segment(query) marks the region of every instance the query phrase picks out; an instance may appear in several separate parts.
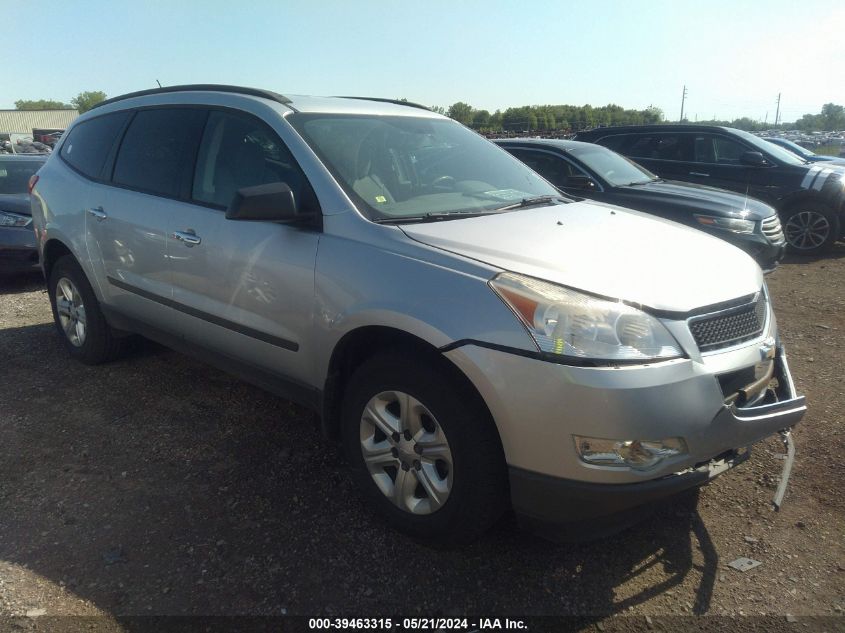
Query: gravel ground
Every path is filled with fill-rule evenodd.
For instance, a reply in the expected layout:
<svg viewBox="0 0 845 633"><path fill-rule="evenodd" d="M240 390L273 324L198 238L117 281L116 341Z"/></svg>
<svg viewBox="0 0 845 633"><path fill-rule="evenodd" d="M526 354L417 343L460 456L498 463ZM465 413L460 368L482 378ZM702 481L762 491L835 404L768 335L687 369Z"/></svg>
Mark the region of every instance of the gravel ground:
<svg viewBox="0 0 845 633"><path fill-rule="evenodd" d="M619 622L654 624L652 618L669 615L767 616L793 630L792 616L829 616L804 630L843 630L845 602L845 468L842 411L845 406L845 389L840 378L845 307L845 245L823 259L788 261L768 278L798 389L808 396L810 410L795 433L798 455L783 510L776 514L769 504L780 473L780 444L773 439L757 446L751 459L700 491L672 499L648 519L616 537L588 544L554 545L520 532L508 516L478 543L459 551L434 551L390 530L363 509L346 477L338 451L321 438L311 413L189 358L150 343L139 344L124 360L92 368L70 361L51 324L47 297L37 277L0 281L0 525L0 613L20 628L58 616L101 616L94 619L54 620L62 631L80 626L122 630L112 618L139 615L274 615L287 614L367 617L378 615L582 615L589 630L616 630ZM726 564L742 555L763 563L742 574ZM737 631L754 619L731 618Z"/></svg>

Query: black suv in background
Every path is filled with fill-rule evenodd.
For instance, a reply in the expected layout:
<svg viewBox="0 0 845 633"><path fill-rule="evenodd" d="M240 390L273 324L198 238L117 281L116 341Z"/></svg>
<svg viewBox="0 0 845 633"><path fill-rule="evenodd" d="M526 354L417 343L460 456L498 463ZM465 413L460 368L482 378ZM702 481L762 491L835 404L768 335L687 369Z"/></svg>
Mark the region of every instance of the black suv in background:
<svg viewBox="0 0 845 633"><path fill-rule="evenodd" d="M697 228L737 246L753 257L765 272L773 270L784 255L785 241L777 213L772 207L760 201L720 189L687 183L663 180L630 160L604 147L576 141L525 138L521 139L501 139L494 142L525 163L562 191L573 195L637 210Z"/></svg>
<svg viewBox="0 0 845 633"><path fill-rule="evenodd" d="M845 168L808 163L786 150L746 132L730 128L699 125L657 125L602 128L576 134L575 140L600 144L632 159L663 178L713 186L738 192L763 200L778 209L788 246L796 253L815 254L829 250L835 241L842 238L845 222Z"/></svg>

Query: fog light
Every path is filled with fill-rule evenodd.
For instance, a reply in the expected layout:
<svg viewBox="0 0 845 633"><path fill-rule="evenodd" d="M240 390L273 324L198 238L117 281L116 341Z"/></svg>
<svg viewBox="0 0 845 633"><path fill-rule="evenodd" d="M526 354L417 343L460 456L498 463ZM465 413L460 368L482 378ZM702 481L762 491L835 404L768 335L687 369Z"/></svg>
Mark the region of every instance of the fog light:
<svg viewBox="0 0 845 633"><path fill-rule="evenodd" d="M668 438L656 441L648 440L618 440L574 436L576 451L583 462L594 465L645 470L651 469L667 459L687 453L687 448L683 438Z"/></svg>

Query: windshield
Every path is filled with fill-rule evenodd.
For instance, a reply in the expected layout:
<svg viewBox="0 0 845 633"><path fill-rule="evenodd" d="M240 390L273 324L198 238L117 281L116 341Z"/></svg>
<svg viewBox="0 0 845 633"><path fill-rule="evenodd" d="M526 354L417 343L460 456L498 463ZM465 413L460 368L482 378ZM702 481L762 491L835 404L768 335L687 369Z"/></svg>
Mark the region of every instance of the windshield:
<svg viewBox="0 0 845 633"><path fill-rule="evenodd" d="M15 194L28 193L28 183L30 178L44 163L40 161L0 160L0 194Z"/></svg>
<svg viewBox="0 0 845 633"><path fill-rule="evenodd" d="M774 144L784 147L789 150L798 155L806 158L811 157L815 155L814 153L799 145L793 142L786 139L777 139L777 143Z"/></svg>
<svg viewBox="0 0 845 633"><path fill-rule="evenodd" d="M364 215L373 220L383 220L491 212L524 200L540 196L561 196L559 192L515 158L457 122L446 119L397 116L295 113L287 119L319 156Z"/></svg>
<svg viewBox="0 0 845 633"><path fill-rule="evenodd" d="M772 156L782 162L791 165L804 165L805 161L789 151L775 144L766 141L754 135L744 131L734 129L730 132L740 137L759 151L763 153Z"/></svg>
<svg viewBox="0 0 845 633"><path fill-rule="evenodd" d="M647 183L658 179L655 175L619 154L600 146L589 145L569 150L570 154L613 186L621 186Z"/></svg>

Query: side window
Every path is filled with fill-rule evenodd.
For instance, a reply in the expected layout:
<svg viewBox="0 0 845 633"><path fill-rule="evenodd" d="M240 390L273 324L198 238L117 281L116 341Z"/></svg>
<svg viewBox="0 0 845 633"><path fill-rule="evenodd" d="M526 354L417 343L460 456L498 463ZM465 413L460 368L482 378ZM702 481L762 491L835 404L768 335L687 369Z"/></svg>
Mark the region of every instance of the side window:
<svg viewBox="0 0 845 633"><path fill-rule="evenodd" d="M624 153L622 149L623 146L626 142L631 140L631 135L613 135L604 137L595 142L618 153Z"/></svg>
<svg viewBox="0 0 845 633"><path fill-rule="evenodd" d="M77 124L71 131L61 148L60 154L63 159L73 167L90 178L100 178L108 155L125 123L129 116L129 112L119 112L99 117Z"/></svg>
<svg viewBox="0 0 845 633"><path fill-rule="evenodd" d="M726 164L734 164L739 165L741 156L749 149L742 144L727 137L717 136L714 139L715 157L717 163Z"/></svg>
<svg viewBox="0 0 845 633"><path fill-rule="evenodd" d="M633 158L639 158L688 162L694 159L693 145L691 135L685 134L654 134L636 137L624 154Z"/></svg>
<svg viewBox="0 0 845 633"><path fill-rule="evenodd" d="M567 182L572 173L569 163L562 159L548 153L522 149L508 150L516 157L555 186L562 188L568 186Z"/></svg>
<svg viewBox="0 0 845 633"><path fill-rule="evenodd" d="M716 163L713 139L712 135L695 135L694 140L694 146L695 162L700 163Z"/></svg>
<svg viewBox="0 0 845 633"><path fill-rule="evenodd" d="M129 126L120 147L114 169L113 182L149 193L171 197L180 197L181 184L193 169L193 159L201 134L207 111L187 108L163 108L138 111Z"/></svg>
<svg viewBox="0 0 845 633"><path fill-rule="evenodd" d="M228 112L212 111L208 119L199 152L193 180L192 199L224 208L230 204L236 192L241 188L271 183L282 182L290 187L298 204L308 206L313 195L304 175L285 146L275 133L261 121L250 116Z"/></svg>
<svg viewBox="0 0 845 633"><path fill-rule="evenodd" d="M657 138L652 135L646 135L642 136L633 136L627 144L623 154L637 158L657 158L656 154ZM610 149L615 149L608 145L604 145Z"/></svg>

